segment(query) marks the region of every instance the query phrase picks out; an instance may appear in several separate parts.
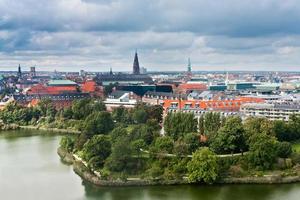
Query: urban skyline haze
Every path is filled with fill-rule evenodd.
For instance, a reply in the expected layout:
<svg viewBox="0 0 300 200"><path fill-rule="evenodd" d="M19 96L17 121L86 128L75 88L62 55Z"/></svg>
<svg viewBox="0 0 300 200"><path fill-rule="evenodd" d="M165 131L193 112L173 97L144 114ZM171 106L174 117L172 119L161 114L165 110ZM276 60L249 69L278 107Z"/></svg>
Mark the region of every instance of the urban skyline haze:
<svg viewBox="0 0 300 200"><path fill-rule="evenodd" d="M15 70L19 63L27 68L31 66L36 66L41 70L78 71L82 69L88 71L109 71L110 67L115 71L131 71L135 49L138 49L141 67L146 67L150 71L186 71L188 57L192 58L192 70L230 70L299 71L300 61L300 29L298 25L300 20L300 3L296 0L277 1L273 0L227 0L221 1L199 0L142 0L50 0L0 0L0 70Z"/></svg>

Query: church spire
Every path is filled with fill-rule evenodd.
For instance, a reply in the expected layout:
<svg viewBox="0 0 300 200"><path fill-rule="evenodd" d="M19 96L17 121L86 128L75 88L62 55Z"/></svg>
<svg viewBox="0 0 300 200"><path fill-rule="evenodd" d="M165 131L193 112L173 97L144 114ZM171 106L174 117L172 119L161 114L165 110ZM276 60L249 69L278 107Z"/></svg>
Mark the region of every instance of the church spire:
<svg viewBox="0 0 300 200"><path fill-rule="evenodd" d="M133 74L140 74L140 69L138 57L137 51L136 49L135 54L133 66Z"/></svg>
<svg viewBox="0 0 300 200"><path fill-rule="evenodd" d="M190 73L191 73L191 69L192 71L191 66L191 61L189 57L188 59L188 65L187 72Z"/></svg>
<svg viewBox="0 0 300 200"><path fill-rule="evenodd" d="M21 78L22 76L21 67L19 63L18 69L18 73L17 74L18 78Z"/></svg>

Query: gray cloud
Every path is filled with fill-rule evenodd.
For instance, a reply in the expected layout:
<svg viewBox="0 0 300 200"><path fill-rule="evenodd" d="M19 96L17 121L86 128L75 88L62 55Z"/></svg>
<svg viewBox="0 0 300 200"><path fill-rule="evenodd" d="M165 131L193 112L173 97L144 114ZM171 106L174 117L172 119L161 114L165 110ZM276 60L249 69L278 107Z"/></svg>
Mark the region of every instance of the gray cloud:
<svg viewBox="0 0 300 200"><path fill-rule="evenodd" d="M25 65L36 65L64 70L78 70L83 67L88 70L94 70L103 71L112 66L118 71L130 70L132 63L132 55L135 49L139 49L142 64L152 70L179 70L185 68L187 57L191 57L194 64L194 69L208 69L204 66L212 66L211 69L248 69L250 65L252 69L281 70L283 66L287 66L283 69L296 70L300 62L299 54L300 14L300 5L297 0L278 1L274 0L226 0L222 1L200 0L125 0L18 0L0 0L0 66L12 66L21 63Z"/></svg>

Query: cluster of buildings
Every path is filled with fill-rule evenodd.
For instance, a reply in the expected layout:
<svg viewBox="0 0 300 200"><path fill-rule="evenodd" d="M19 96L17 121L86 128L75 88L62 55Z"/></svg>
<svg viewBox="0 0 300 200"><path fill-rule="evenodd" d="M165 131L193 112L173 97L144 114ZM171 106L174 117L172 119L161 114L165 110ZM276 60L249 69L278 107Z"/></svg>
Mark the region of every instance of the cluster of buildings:
<svg viewBox="0 0 300 200"><path fill-rule="evenodd" d="M108 110L112 110L117 107L122 106L129 108L134 107L137 103L142 102L153 105L161 105L164 109L165 114L172 112L185 112L194 113L197 118L207 112L219 112L222 116L239 115L244 119L251 116L265 117L274 120L288 120L291 114L300 114L300 73L296 72L229 72L192 72L192 67L190 59L188 61L187 70L182 72L147 72L146 68L140 66L137 51L134 56L133 69L131 73L123 73L110 71L106 73L88 72L82 70L79 72L37 72L35 67L31 67L29 71L23 73L20 65L17 72L4 72L0 79L0 92L4 94L0 104L0 108L4 106L7 102L16 101L25 106L36 106L41 99L51 99L58 109L64 108L70 106L73 100L92 97L102 99L106 105Z"/></svg>

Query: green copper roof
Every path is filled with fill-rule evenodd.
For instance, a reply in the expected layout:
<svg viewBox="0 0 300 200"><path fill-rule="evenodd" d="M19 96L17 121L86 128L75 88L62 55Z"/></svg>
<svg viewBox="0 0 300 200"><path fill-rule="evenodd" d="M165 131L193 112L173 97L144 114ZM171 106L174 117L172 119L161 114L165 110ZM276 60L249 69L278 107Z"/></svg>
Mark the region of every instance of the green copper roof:
<svg viewBox="0 0 300 200"><path fill-rule="evenodd" d="M48 83L48 85L53 85L51 86L58 85L78 85L76 83L70 80L50 80Z"/></svg>

